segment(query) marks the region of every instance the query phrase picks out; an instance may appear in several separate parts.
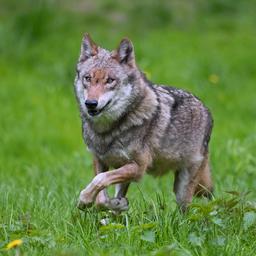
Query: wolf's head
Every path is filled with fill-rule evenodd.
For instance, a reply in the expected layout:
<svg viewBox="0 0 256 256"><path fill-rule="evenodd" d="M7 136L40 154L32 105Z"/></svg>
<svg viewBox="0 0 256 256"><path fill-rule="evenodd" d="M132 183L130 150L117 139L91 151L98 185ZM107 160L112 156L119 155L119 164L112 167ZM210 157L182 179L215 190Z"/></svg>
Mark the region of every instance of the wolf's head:
<svg viewBox="0 0 256 256"><path fill-rule="evenodd" d="M78 100L83 117L91 123L99 132L103 132L110 128L113 123L117 121L137 102L140 95L140 85L141 74L136 66L133 45L129 39L124 39L121 41L117 50L109 51L99 47L94 43L87 33L83 38L80 55L77 66L77 75L75 81L75 88L77 99Z"/></svg>

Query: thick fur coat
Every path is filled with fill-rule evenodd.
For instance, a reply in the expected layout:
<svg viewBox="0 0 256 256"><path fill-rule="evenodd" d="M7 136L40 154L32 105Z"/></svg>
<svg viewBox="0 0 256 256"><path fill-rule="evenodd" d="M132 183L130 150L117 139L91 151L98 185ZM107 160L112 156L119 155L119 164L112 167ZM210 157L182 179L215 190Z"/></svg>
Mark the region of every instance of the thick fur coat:
<svg viewBox="0 0 256 256"><path fill-rule="evenodd" d="M161 175L169 170L173 170L175 174L174 190L177 201L182 210L186 209L194 194L210 196L212 191L212 185L208 157L208 148L213 122L209 111L198 98L183 90L168 86L154 84L147 80L143 73L138 69L135 60L133 45L128 39L123 39L117 49L111 52L101 48L92 41L88 34L84 36L77 66L77 73L75 81L75 91L81 114L83 134L84 140L94 157L95 179L81 192L78 207L83 209L92 205L94 201L99 206L117 211L126 210L129 204L125 197L130 182L139 180L146 172L155 175ZM106 189L110 184L116 184L116 194L114 198L110 199L107 194Z"/></svg>

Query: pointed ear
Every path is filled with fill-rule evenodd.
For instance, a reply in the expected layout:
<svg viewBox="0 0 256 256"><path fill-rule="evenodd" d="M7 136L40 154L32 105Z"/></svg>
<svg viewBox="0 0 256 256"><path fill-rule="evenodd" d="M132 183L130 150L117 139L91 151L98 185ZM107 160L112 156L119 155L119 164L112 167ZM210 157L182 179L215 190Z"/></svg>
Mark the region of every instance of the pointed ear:
<svg viewBox="0 0 256 256"><path fill-rule="evenodd" d="M120 43L120 44L117 50L117 54L116 57L120 64L124 64L128 65L132 67L135 67L135 58L133 45L131 41L127 38L124 38Z"/></svg>
<svg viewBox="0 0 256 256"><path fill-rule="evenodd" d="M98 47L93 41L88 33L86 33L83 38L81 47L81 51L79 61L82 62L93 56L97 55L98 51Z"/></svg>

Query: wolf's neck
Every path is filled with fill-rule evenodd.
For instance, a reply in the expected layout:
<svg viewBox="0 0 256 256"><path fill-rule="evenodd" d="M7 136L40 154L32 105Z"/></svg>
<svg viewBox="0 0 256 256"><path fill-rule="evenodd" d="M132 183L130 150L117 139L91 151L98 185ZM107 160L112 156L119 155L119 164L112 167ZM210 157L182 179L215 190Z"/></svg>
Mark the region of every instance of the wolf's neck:
<svg viewBox="0 0 256 256"><path fill-rule="evenodd" d="M151 119L153 116L156 110L158 103L157 96L151 86L147 84L142 79L141 84L142 82L141 95L143 96L138 104L136 108L127 115L126 125L130 124L130 126L138 126L143 125L146 121Z"/></svg>
<svg viewBox="0 0 256 256"><path fill-rule="evenodd" d="M115 120L111 123L107 123L108 126L104 127L104 132L98 131L97 128L90 124L88 128L94 133L103 137L108 135L113 136L117 135L126 131L133 127L144 125L146 121L151 119L155 113L158 105L157 95L152 87L142 78L141 78L136 86L138 91L136 99L131 106L127 107L127 108L120 117L119 119Z"/></svg>
<svg viewBox="0 0 256 256"><path fill-rule="evenodd" d="M108 129L104 133L100 133L95 130L87 121L83 125L83 130L84 138L87 144L89 149L95 152L99 155L104 154L116 143L122 146L124 141L125 143L131 139L130 133L134 128L139 136L145 136L145 130L145 129L149 129L146 133L150 135L150 129L152 124L156 119L159 113L158 114L159 105L157 92L155 91L153 87L143 82L140 86L141 86L140 99L135 103L134 107L125 112L125 114L118 120Z"/></svg>

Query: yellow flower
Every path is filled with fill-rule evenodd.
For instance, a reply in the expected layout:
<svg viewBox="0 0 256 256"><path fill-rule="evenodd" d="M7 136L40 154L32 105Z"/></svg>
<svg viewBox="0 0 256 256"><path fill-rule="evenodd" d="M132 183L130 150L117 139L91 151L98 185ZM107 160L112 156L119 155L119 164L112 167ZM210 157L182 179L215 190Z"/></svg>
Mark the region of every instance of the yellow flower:
<svg viewBox="0 0 256 256"><path fill-rule="evenodd" d="M214 74L211 74L208 79L211 83L216 84L218 83L220 79L218 75Z"/></svg>
<svg viewBox="0 0 256 256"><path fill-rule="evenodd" d="M9 250L13 248L15 248L21 245L23 242L21 239L16 239L18 240L14 240L7 244L7 245L6 249Z"/></svg>

